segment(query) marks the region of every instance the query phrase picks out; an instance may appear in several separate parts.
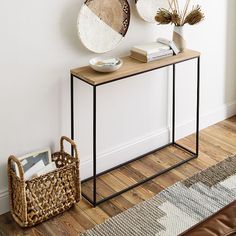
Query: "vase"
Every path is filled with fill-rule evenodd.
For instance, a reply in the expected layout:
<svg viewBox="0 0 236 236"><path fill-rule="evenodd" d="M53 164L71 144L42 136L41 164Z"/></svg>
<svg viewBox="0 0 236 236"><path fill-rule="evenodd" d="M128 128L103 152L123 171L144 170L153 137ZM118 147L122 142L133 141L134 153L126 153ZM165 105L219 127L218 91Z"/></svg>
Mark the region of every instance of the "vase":
<svg viewBox="0 0 236 236"><path fill-rule="evenodd" d="M174 26L173 35L173 40L176 46L180 51L181 52L183 52L186 48L186 42L184 38L184 27L182 26Z"/></svg>

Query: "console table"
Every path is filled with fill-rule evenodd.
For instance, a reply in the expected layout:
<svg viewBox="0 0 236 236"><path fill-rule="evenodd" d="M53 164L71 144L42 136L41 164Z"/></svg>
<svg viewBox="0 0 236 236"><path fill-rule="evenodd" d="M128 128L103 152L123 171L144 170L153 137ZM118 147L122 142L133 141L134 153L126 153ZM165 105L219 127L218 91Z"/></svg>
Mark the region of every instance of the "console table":
<svg viewBox="0 0 236 236"><path fill-rule="evenodd" d="M71 76L70 81L71 85L71 138L74 139L74 89L73 82L74 78L78 79L93 87L93 176L82 181L82 183L89 181L93 181L92 198L91 198L82 192L83 197L87 200L94 206L95 206L121 194L158 176L187 162L198 157L199 149L199 108L200 86L200 53L192 50L186 50L186 51L177 55L148 63L143 63L129 57L122 58L124 63L121 69L115 72L106 74L96 72L88 66L77 68L71 70ZM113 83L123 79L127 79L133 76L166 67L171 66L173 67L173 87L172 110L172 138L171 142L150 152L144 154L126 162L100 173L97 173L96 157L97 155L96 148L96 91L97 87L110 83ZM98 177L111 171L128 164L145 156L167 147L170 146L174 146L189 154L188 158L158 172L153 175L122 190L102 199L98 200L96 195L97 191L97 177ZM196 91L197 95L196 114L196 146L194 152L176 142L175 137L175 115L176 111L175 98L176 97L175 90L175 81L176 71L175 73L176 64L195 59L197 62L197 87Z"/></svg>

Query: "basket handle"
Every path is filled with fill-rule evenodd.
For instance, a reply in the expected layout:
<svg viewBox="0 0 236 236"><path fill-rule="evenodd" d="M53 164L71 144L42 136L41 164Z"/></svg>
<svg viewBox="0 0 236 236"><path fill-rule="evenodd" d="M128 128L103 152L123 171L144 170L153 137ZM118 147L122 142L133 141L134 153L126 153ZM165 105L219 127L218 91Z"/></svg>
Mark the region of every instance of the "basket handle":
<svg viewBox="0 0 236 236"><path fill-rule="evenodd" d="M69 142L72 146L74 150L75 156L75 157L78 161L78 153L77 146L74 140L71 139L65 136L62 136L60 142L60 146L61 152L64 152L64 141L65 141Z"/></svg>
<svg viewBox="0 0 236 236"><path fill-rule="evenodd" d="M15 156L11 155L8 159L8 169L9 171L12 167L12 163L15 162L17 166L19 171L20 178L23 182L24 178L24 173L23 168L20 162Z"/></svg>

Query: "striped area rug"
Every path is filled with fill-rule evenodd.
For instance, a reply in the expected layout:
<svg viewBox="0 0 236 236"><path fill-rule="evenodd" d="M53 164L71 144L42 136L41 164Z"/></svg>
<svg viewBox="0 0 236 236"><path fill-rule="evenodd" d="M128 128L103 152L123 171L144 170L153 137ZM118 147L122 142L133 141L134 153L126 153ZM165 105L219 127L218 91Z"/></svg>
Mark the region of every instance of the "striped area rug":
<svg viewBox="0 0 236 236"><path fill-rule="evenodd" d="M149 200L141 203L112 218L108 219L105 223L98 225L92 229L85 232L82 236L174 236L179 234L218 211L225 206L232 202L236 199L236 156L227 158L227 159L201 172L186 180L179 182L164 190Z"/></svg>

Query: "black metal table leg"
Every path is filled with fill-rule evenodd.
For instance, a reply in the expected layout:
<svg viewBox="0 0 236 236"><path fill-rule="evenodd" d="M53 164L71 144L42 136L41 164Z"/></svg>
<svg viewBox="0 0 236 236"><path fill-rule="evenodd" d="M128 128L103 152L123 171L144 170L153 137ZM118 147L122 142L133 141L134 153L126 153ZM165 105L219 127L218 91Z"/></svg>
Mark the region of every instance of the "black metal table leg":
<svg viewBox="0 0 236 236"><path fill-rule="evenodd" d="M176 66L177 65L173 64L173 86L172 90L173 88L172 107L172 142L174 145L175 141L175 93L176 95L175 88L175 70Z"/></svg>
<svg viewBox="0 0 236 236"><path fill-rule="evenodd" d="M93 86L93 204L95 207L97 203L96 198L96 182L97 172L96 167L97 169L96 162L96 104L96 86Z"/></svg>
<svg viewBox="0 0 236 236"><path fill-rule="evenodd" d="M70 87L71 103L71 139L74 140L74 89L73 76L71 73L70 83ZM71 154L73 157L74 153L74 150L72 146L71 147Z"/></svg>
<svg viewBox="0 0 236 236"><path fill-rule="evenodd" d="M199 120L200 116L199 118L200 104L200 57L198 57L197 62L197 105L196 122L196 154L198 157L199 153Z"/></svg>

